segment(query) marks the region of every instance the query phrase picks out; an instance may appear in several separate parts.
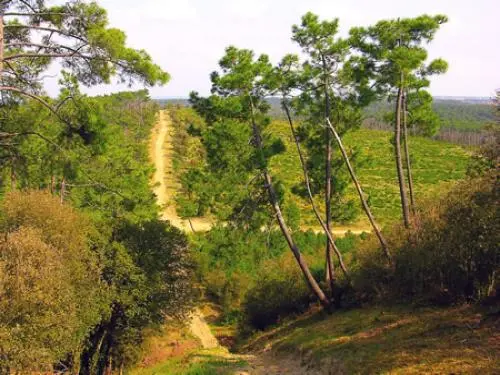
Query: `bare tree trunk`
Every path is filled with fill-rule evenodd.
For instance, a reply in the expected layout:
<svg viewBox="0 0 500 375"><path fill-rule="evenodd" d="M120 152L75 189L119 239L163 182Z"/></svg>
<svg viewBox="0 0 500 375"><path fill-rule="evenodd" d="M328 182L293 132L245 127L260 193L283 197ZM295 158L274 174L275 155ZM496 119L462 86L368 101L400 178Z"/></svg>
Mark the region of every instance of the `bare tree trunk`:
<svg viewBox="0 0 500 375"><path fill-rule="evenodd" d="M367 216L374 231L382 247L382 249L389 262L392 263L392 259L387 242L381 232L376 223L373 215L365 198L360 184L357 178L341 139L339 135L334 127L331 123L329 119L327 119L327 123L330 129L336 140L353 182L356 188L364 211Z"/></svg>
<svg viewBox="0 0 500 375"><path fill-rule="evenodd" d="M10 175L11 183L11 191L15 191L17 187L17 178L15 168L15 157L11 159L11 171Z"/></svg>
<svg viewBox="0 0 500 375"><path fill-rule="evenodd" d="M283 106L285 110L293 137L295 142L301 164L303 171L304 179L308 195L309 200L318 221L322 227L326 235L329 244L336 254L339 261L340 266L344 273L349 283L350 281L350 276L346 266L345 266L342 255L335 243L334 237L323 220L319 211L314 201L306 162L301 149L298 137L295 130L289 109L286 103L283 101ZM333 284L334 278L330 279L332 291L334 286ZM327 262L332 260L330 255L330 259L327 258Z"/></svg>
<svg viewBox="0 0 500 375"><path fill-rule="evenodd" d="M325 211L326 227L328 232L331 233L331 209L332 187L331 181L332 179L332 138L328 129L325 129L326 132L325 137L326 141L325 158ZM332 245L329 239L327 237L326 244L326 250L325 254L326 258L325 266L326 270L326 281L329 283L332 294L334 290L334 280L335 282L334 269L332 259ZM330 99L328 91L328 79L326 79L324 93L325 91L325 115L328 119L330 117L331 107Z"/></svg>
<svg viewBox="0 0 500 375"><path fill-rule="evenodd" d="M408 141L407 128L408 111L407 94L405 93L403 100L403 139L405 150L406 167L407 173L407 178L409 190L410 200L410 208L413 215L415 212L415 206L413 184L412 173L411 168L411 164Z"/></svg>
<svg viewBox="0 0 500 375"><path fill-rule="evenodd" d="M55 188L55 176L53 175L51 175L50 190L51 194L54 194Z"/></svg>
<svg viewBox="0 0 500 375"><path fill-rule="evenodd" d="M295 257L300 268L310 288L320 301L322 305L328 308L330 307L330 302L317 282L314 278L306 262L294 241L284 219L280 208L275 190L270 176L266 167L262 167L262 172L264 179L265 187L268 191L270 203L274 211L281 231L286 240L289 247ZM251 117L253 134L254 138L255 146L262 155L263 153L263 145L260 131L255 121L253 100L250 95Z"/></svg>
<svg viewBox="0 0 500 375"><path fill-rule="evenodd" d="M79 375L91 375L94 371L93 365L92 367L95 354L100 352L101 345L107 332L105 326L102 324L97 327L94 330L90 335L88 339L88 343L84 349L80 357L80 366Z"/></svg>
<svg viewBox="0 0 500 375"><path fill-rule="evenodd" d="M6 5L2 2L0 5L0 77L2 76L3 72L4 51L5 46L4 35L4 16L3 16L5 11L4 9Z"/></svg>
<svg viewBox="0 0 500 375"><path fill-rule="evenodd" d="M105 375L112 375L113 370L112 357L109 357L107 366L105 371Z"/></svg>
<svg viewBox="0 0 500 375"><path fill-rule="evenodd" d="M65 196L66 184L64 176L61 183L60 196L60 200L61 204L64 203Z"/></svg>
<svg viewBox="0 0 500 375"><path fill-rule="evenodd" d="M196 233L195 229L192 222L191 218L189 218L187 219L191 229L193 233Z"/></svg>
<svg viewBox="0 0 500 375"><path fill-rule="evenodd" d="M403 222L406 228L409 228L410 225L409 220L409 214L408 201L406 193L406 189L401 154L401 119L403 96L403 75L401 72L401 79L400 86L398 90L398 96L396 105L395 118L395 131L394 135L395 139L395 151L396 167L399 185L403 218Z"/></svg>

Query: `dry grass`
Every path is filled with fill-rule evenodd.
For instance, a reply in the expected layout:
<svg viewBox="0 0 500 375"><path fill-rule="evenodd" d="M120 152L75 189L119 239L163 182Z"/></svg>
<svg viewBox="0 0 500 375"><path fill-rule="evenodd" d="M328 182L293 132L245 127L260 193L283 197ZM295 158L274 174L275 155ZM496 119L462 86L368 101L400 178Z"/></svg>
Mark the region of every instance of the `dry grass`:
<svg viewBox="0 0 500 375"><path fill-rule="evenodd" d="M421 374L425 373L440 374L492 374L497 373L500 366L500 321L498 316L488 316L473 308L465 307L446 309L420 309L414 310L404 307L385 308L381 307L342 312L326 317L319 313L313 314L255 337L246 346L246 350L271 350L277 355L300 357L303 362L308 362L324 369L324 363L335 363L335 373L362 374L384 373L397 374Z"/></svg>

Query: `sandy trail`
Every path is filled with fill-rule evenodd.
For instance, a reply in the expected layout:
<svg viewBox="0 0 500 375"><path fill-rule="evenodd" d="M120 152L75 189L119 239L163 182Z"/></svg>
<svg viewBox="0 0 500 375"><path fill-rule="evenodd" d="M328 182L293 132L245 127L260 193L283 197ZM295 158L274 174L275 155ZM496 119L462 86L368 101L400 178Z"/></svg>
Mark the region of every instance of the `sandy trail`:
<svg viewBox="0 0 500 375"><path fill-rule="evenodd" d="M213 224L208 218L192 218L190 221L180 218L176 211L175 204L175 198L176 192L180 189L180 185L176 179L174 173L172 160L173 154L171 120L167 110L160 110L158 121L154 128L151 141L150 150L151 158L155 166L155 171L153 179L155 193L159 204L162 208L162 219L170 221L176 227L187 232L197 231L204 232L208 231L212 228ZM349 231L356 235L366 232L371 232L371 228L367 225L359 225L348 227L336 227L332 228L332 234L339 237L343 236ZM322 233L322 229L318 227L302 229L311 229L316 233Z"/></svg>
<svg viewBox="0 0 500 375"><path fill-rule="evenodd" d="M186 232L195 231L209 231L213 224L208 220L203 218L197 218L191 219L191 224L186 220L181 219L176 211L175 204L175 194L179 190L180 186L176 179L174 174L172 161L173 151L171 129L170 125L171 121L167 110L163 110L159 112L158 121L153 130L150 148L151 158L155 166L155 171L153 179L155 193L159 204L162 208L162 219L170 221L172 225Z"/></svg>
<svg viewBox="0 0 500 375"><path fill-rule="evenodd" d="M190 222L179 217L176 211L174 197L179 188L179 184L175 179L172 160L173 152L171 130L171 121L167 110L162 110L159 114L158 121L153 130L150 147L150 155L155 167L155 171L153 179L155 193L159 204L162 208L162 219L170 221L172 225L184 231L209 231L213 224L205 218L194 219ZM190 330L194 336L198 338L203 349L226 360L235 361L243 360L249 364L234 374L237 375L279 375L283 374L298 375L317 374L317 372L311 372L301 366L300 361L274 358L270 353L263 353L256 355L243 355L230 353L227 349L220 345L200 311L196 309L191 313ZM334 235L344 235L348 229L334 230ZM363 232L357 228L353 232Z"/></svg>
<svg viewBox="0 0 500 375"><path fill-rule="evenodd" d="M220 347L218 340L216 338L211 331L209 326L206 322L201 312L196 309L191 316L191 320L190 327L191 333L199 339L201 344L204 349L211 349Z"/></svg>

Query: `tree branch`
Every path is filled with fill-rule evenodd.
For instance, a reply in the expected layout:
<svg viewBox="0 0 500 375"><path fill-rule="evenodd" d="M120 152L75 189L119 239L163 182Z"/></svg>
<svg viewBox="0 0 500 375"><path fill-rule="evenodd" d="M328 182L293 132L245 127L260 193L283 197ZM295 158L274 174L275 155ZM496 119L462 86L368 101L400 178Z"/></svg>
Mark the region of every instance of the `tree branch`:
<svg viewBox="0 0 500 375"><path fill-rule="evenodd" d="M77 50L73 50L73 53L26 53L8 56L3 59L4 62L21 58L41 58L45 57L52 58L71 58L76 57L81 58L88 61L95 60L99 60L111 63L124 69L130 69L126 65L119 61L103 57L86 55L82 54ZM70 50L72 49L69 47L64 47Z"/></svg>
<svg viewBox="0 0 500 375"><path fill-rule="evenodd" d="M4 13L4 16L14 16L25 17L23 16L32 17L39 16L52 15L56 15L71 16L71 14L70 13L56 12L39 12L33 11L33 13L15 12Z"/></svg>
<svg viewBox="0 0 500 375"><path fill-rule="evenodd" d="M87 40L83 38L65 31L53 28L41 26L28 25L18 24L6 24L5 23L4 28L25 28L40 31L45 31L59 34L67 37L72 38L88 43L88 41Z"/></svg>
<svg viewBox="0 0 500 375"><path fill-rule="evenodd" d="M27 92L18 88L10 86L0 86L0 91L6 91L15 92L24 96L30 97L31 98L39 102L40 103L52 112L59 120L68 125L69 125L67 121L61 117L57 111L48 103L45 100L38 96Z"/></svg>
<svg viewBox="0 0 500 375"><path fill-rule="evenodd" d="M357 178L341 139L338 133L335 128L332 124L329 118L325 118L327 124L337 143L339 148L352 180L358 193L361 203L362 207L365 212L374 231L382 247L383 252L391 265L393 260L389 248L388 244L377 225L366 200L360 184Z"/></svg>
<svg viewBox="0 0 500 375"><path fill-rule="evenodd" d="M89 44L84 44L82 45L77 48L70 47L65 45L54 45L54 46L35 43L29 42L12 42L14 43L9 43L4 46L6 48L11 48L15 46L19 46L21 47L23 46L38 47L41 49L64 49L69 50L74 52L78 52L80 50L84 47L88 45Z"/></svg>
<svg viewBox="0 0 500 375"><path fill-rule="evenodd" d="M83 58L89 59L92 57L82 55L78 53L21 53L23 54L19 54L7 56L2 60L4 61L8 61L17 59L22 58L45 58L43 57L52 58L59 58L72 57L77 56Z"/></svg>

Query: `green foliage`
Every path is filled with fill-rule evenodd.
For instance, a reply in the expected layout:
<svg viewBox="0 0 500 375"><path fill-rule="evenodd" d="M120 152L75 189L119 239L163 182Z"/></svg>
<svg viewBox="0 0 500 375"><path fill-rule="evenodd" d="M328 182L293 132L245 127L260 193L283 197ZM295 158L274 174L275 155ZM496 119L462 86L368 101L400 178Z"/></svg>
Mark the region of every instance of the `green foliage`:
<svg viewBox="0 0 500 375"><path fill-rule="evenodd" d="M188 257L186 237L177 229L164 222L156 220L144 222L139 225L126 223L119 229L115 240L127 251L121 256L128 257L127 263L132 269L118 274L116 264L111 268L106 269L104 276L115 290L112 315L107 322L101 322L113 333L108 335L107 341L111 340L113 346L107 349L113 357L123 365L128 366L135 364L139 356L140 345L144 339L144 332L145 328L158 327L164 323L165 317L184 317L187 312L192 300L191 279L191 264Z"/></svg>
<svg viewBox="0 0 500 375"><path fill-rule="evenodd" d="M0 370L10 369L39 371L46 370L69 354L77 356L79 347L93 326L109 314L108 299L111 291L101 278L102 267L100 249L91 248L95 231L87 217L76 211L68 205L61 205L58 199L45 192L32 191L25 193L9 193L1 206L0 280Z"/></svg>
<svg viewBox="0 0 500 375"><path fill-rule="evenodd" d="M346 134L343 141L348 151L357 150L358 157L353 163L368 199L373 212L378 221L387 224L397 221L400 214L398 198L399 194L390 141L391 136L389 132L361 129ZM410 137L409 142L412 148L413 175L416 193L423 200L430 198L447 190L457 181L465 177L470 160L470 154L461 147L420 137ZM303 196L303 192L296 189L303 185L303 178L298 157L294 148L293 142L290 138L290 131L287 124L281 121L273 121L268 130L273 136L283 139L285 143L286 152L276 156L270 161L270 170L283 184L286 196L286 201L292 201L299 207L301 216L300 224L302 228L307 227L317 227L317 223L310 209L309 202ZM352 215L347 216L350 210L355 210L356 214L361 210L354 188L349 185L339 206L332 210L338 224L352 221ZM338 174L348 174L345 166L340 166ZM319 195L317 204L322 209ZM354 206L349 205L350 200Z"/></svg>
<svg viewBox="0 0 500 375"><path fill-rule="evenodd" d="M305 312L310 305L314 298L307 286L303 280L303 276L290 255L267 262L263 265L256 276L258 281L247 293L242 308L243 318L245 323L256 329L262 330L270 325L276 324L280 319L293 314L297 314Z"/></svg>
<svg viewBox="0 0 500 375"><path fill-rule="evenodd" d="M359 254L360 266L358 278L361 290L380 296L388 295L394 298L439 303L447 303L466 300L477 301L485 298L496 287L498 280L494 279L500 263L497 249L499 228L498 183L494 175L491 173L484 177L464 182L456 188L444 199L432 202L416 216L408 232L397 226L387 234L394 250L395 270L385 269L382 262L372 250Z"/></svg>
<svg viewBox="0 0 500 375"><path fill-rule="evenodd" d="M2 150L2 178L0 182L2 191L19 188L48 189L64 195L64 199L69 199L77 206L88 210L92 216L105 220L116 216L125 217L133 221L143 218L151 219L157 216L155 198L149 187L150 177L153 171L149 163L147 144L154 121L157 108L150 100L146 91L134 93L125 93L95 98L79 96L65 106L63 110L66 116L76 119L80 127L72 128L54 119L48 110L36 102L32 102L13 108L5 108L1 111L6 115L2 120L2 125L6 131L19 134L13 138L16 142L13 146Z"/></svg>
<svg viewBox="0 0 500 375"><path fill-rule="evenodd" d="M350 68L349 62L351 58L349 41L336 37L338 30L338 18L331 21L320 21L318 16L308 13L303 16L301 25L292 26L293 39L301 47L308 57L297 74L298 78L290 77L290 68L282 62L287 72L285 76L292 80L292 90L283 94L290 95L294 90L301 90L297 97L290 102L297 113L302 119L297 133L307 152L307 165L313 194L326 196L326 190L330 188L331 212L326 213L334 220L346 222L354 220L359 212L353 209L354 201L344 196L351 177L341 169L344 162L339 152L334 152L332 156L328 156L327 149L337 150L333 145L332 136L326 126L327 117L341 136L361 125L361 109L369 99L370 94L365 81L359 79ZM307 193L302 183L294 187L295 191L305 197ZM326 163L327 157L332 158L329 164L331 178L327 180ZM357 154L353 153L350 159L356 159Z"/></svg>
<svg viewBox="0 0 500 375"><path fill-rule="evenodd" d="M399 217L398 194L390 141L390 133L386 132L362 129L345 134L344 141L349 153L358 155L353 162L366 192L375 217L384 224L392 223ZM410 137L410 144L412 148L412 162L416 194L424 200L446 189L456 181L465 177L470 159L469 153L460 147L420 137ZM224 218L229 214L227 202L235 196L247 197L252 185L227 190L228 186L241 186L222 171L212 180L208 179L203 169L197 168L187 168L180 176L182 187L178 200L187 212L196 216L208 211L222 213L219 217ZM298 207L300 214L299 227L317 227L317 222L312 213L303 188L303 178L299 161L287 122L275 120L266 129L271 138L284 140L285 152L276 155L270 160L269 167L271 172L281 183L285 204L284 211L288 211L288 207ZM361 210L354 188L347 183L348 179L346 167L338 164L333 184L344 184L345 193L341 195L334 195L335 204L332 214L336 223L353 223ZM317 195L317 206L321 208L322 195ZM237 152L231 148L227 154L233 154ZM182 111L190 112L194 110L187 108ZM335 149L335 158L340 157ZM219 153L226 154L224 150L220 149ZM189 159L199 152L195 151ZM205 186L211 186L210 192ZM181 156L187 151L180 151ZM236 165L238 160L234 158Z"/></svg>
<svg viewBox="0 0 500 375"><path fill-rule="evenodd" d="M265 306L260 306L261 300L257 297L266 295L263 289L263 280L269 280L266 284L268 300L266 306L274 305L273 310L269 312L271 317L267 323L262 322L260 328L273 323L276 319L298 311L281 305L285 303L278 290L282 290L287 286L293 294L293 288L297 289L297 295L302 295L301 310L306 302L308 306L312 299L298 269L292 265L294 261L289 253L287 244L279 231L273 230L265 231L259 230L251 231L230 227L216 227L205 234L199 234L194 238L193 255L196 262L197 278L205 288L208 296L222 307L223 311L222 321L239 320L243 319L252 324L248 318L254 314L242 313L242 306L247 305L247 296L252 295L252 309L255 309L255 314L264 314ZM307 258L317 277L323 272L323 258L325 236L311 231L303 232L297 231L293 233L295 241ZM349 254L358 244L359 238L349 235L344 238L337 239L336 243L343 254ZM273 284L277 289L272 292ZM294 283L287 283L293 279Z"/></svg>
<svg viewBox="0 0 500 375"><path fill-rule="evenodd" d="M148 328L159 325L167 313L172 316L183 313L189 304L190 264L187 260L186 237L167 224L158 221L158 208L149 184L153 170L148 157L148 145L158 106L150 101L146 91L93 98L77 95L60 110L66 118L76 119L80 127L73 127L54 120L46 108L36 103L28 103L3 111L6 115L2 120L7 129L20 133L35 130L40 135L20 135L15 138L18 143L10 150L1 150L15 155L14 159L1 164L3 199L9 199L4 193L14 189L49 189L62 200L85 212L96 227L96 234L91 238L93 249L99 250L97 279L105 282L108 293L104 301L94 301L107 312L93 321L80 321L85 328L78 335L74 334L75 344L58 352L52 359L52 365L72 354L62 363L67 367L76 367L80 361L82 374L94 373L102 370L110 357L117 363L129 365L138 360L140 344L144 339ZM77 238L68 238L69 244L78 243ZM75 86L67 89L79 94ZM78 296L85 290L74 292ZM26 322L26 329L30 329L30 324ZM89 303L89 308L96 305Z"/></svg>
<svg viewBox="0 0 500 375"><path fill-rule="evenodd" d="M69 1L57 6L47 6L46 1L30 2L16 0L7 2L2 11L7 14L20 12L28 15L20 19L7 15L8 19L5 25L5 50L4 59L10 63L4 65L4 69L12 72L4 82L4 89L13 93L24 93L38 94L42 88L37 80L49 67L55 61L59 61L63 69L83 84L87 86L110 82L112 76L117 76L120 82L129 83L140 82L147 85L164 84L169 80L169 75L153 62L150 56L143 50L136 50L126 46L126 36L122 31L108 27L107 12L95 2ZM40 37L35 39L33 30L37 31ZM9 86L15 89L5 89ZM54 33L58 38L53 38Z"/></svg>
<svg viewBox="0 0 500 375"><path fill-rule="evenodd" d="M188 107L176 106L172 105L167 107L172 123L173 130L171 135L172 137L172 146L174 151L173 156L173 166L178 174L187 169L199 167L204 164L205 152L203 147L199 138L198 138L206 127L204 120L192 109Z"/></svg>
<svg viewBox="0 0 500 375"><path fill-rule="evenodd" d="M206 153L206 166L199 168L195 175L204 183L197 186L211 186L210 196L197 191L196 199L201 200L199 206L210 207L210 213L214 214L219 220L255 229L268 224L270 213L265 185L263 179L263 173L272 157L283 151L283 143L278 139L272 139L264 131L269 124L267 113L269 106L264 99L266 94L266 79L272 69L266 54L255 58L252 51L228 46L225 54L219 63L220 71L213 72L211 76L213 95L207 98L200 98L197 93L192 93L190 100L194 108L204 119L207 126L200 133L201 141ZM180 178L186 182L187 178Z"/></svg>
<svg viewBox="0 0 500 375"><path fill-rule="evenodd" d="M361 54L352 59L349 66L356 72L362 72L366 75L365 79L372 80L374 88L378 95L387 96L389 100L397 101L396 91L401 88L407 102L410 119L409 125L424 127L419 131L423 134L432 134L437 131L439 123L436 116L432 111L432 97L422 90L430 86L430 76L445 73L448 67L446 61L438 58L426 64L428 55L424 45L432 41L440 26L447 22L447 17L443 15L430 16L423 15L418 17L392 20L383 20L368 28L360 27L355 27L350 30L350 44Z"/></svg>

